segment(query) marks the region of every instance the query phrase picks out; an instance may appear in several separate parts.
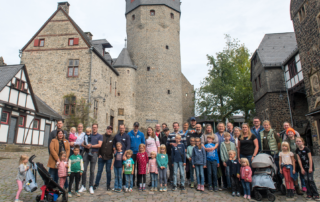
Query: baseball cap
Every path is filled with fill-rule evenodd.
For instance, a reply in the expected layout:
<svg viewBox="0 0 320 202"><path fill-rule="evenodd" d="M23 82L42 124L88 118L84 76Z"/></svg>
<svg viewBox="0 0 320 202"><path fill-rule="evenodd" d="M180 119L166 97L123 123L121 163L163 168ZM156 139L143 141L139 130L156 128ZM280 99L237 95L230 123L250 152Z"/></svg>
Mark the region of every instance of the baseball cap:
<svg viewBox="0 0 320 202"><path fill-rule="evenodd" d="M196 121L195 117L191 117L190 120L192 121Z"/></svg>
<svg viewBox="0 0 320 202"><path fill-rule="evenodd" d="M136 122L132 125L135 127L139 127L139 123L137 122Z"/></svg>
<svg viewBox="0 0 320 202"><path fill-rule="evenodd" d="M112 126L108 126L107 129L108 130L113 130L113 127Z"/></svg>
<svg viewBox="0 0 320 202"><path fill-rule="evenodd" d="M164 128L163 132L164 130L164 132L169 131L169 128L167 127L165 128Z"/></svg>

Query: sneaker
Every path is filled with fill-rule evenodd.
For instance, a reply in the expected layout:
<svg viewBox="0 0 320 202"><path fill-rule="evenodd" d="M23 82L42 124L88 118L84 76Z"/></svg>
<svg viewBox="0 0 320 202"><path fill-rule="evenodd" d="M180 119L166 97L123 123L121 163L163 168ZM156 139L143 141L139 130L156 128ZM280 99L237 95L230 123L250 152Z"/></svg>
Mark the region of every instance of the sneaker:
<svg viewBox="0 0 320 202"><path fill-rule="evenodd" d="M167 187L164 187L163 190L163 192L167 192Z"/></svg>
<svg viewBox="0 0 320 202"><path fill-rule="evenodd" d="M132 192L133 191L131 187L129 190L129 192Z"/></svg>
<svg viewBox="0 0 320 202"><path fill-rule="evenodd" d="M198 191L200 191L201 187L200 183L199 185L198 183L197 190Z"/></svg>
<svg viewBox="0 0 320 202"><path fill-rule="evenodd" d="M122 189L118 189L118 192L121 193L122 191Z"/></svg>
<svg viewBox="0 0 320 202"><path fill-rule="evenodd" d="M81 196L81 194L77 192L76 191L76 196L79 197Z"/></svg>
<svg viewBox="0 0 320 202"><path fill-rule="evenodd" d="M217 189L220 191L222 191L222 188L220 187Z"/></svg>
<svg viewBox="0 0 320 202"><path fill-rule="evenodd" d="M240 197L240 192L237 192L236 196L237 194L237 197Z"/></svg>
<svg viewBox="0 0 320 202"><path fill-rule="evenodd" d="M68 198L71 198L72 197L72 193L70 191L68 194Z"/></svg>
<svg viewBox="0 0 320 202"><path fill-rule="evenodd" d="M312 196L308 195L305 197L308 199L312 199Z"/></svg>
<svg viewBox="0 0 320 202"><path fill-rule="evenodd" d="M158 191L157 188L154 188L154 192L157 192Z"/></svg>
<svg viewBox="0 0 320 202"><path fill-rule="evenodd" d="M190 187L193 188L194 188L194 182L191 182L191 183Z"/></svg>
<svg viewBox="0 0 320 202"><path fill-rule="evenodd" d="M314 196L314 200L319 201L319 199L320 201L319 196Z"/></svg>
<svg viewBox="0 0 320 202"><path fill-rule="evenodd" d="M92 194L94 194L94 191L92 185L89 189L89 193Z"/></svg>
<svg viewBox="0 0 320 202"><path fill-rule="evenodd" d="M109 186L107 186L107 191L111 191L111 187Z"/></svg>
<svg viewBox="0 0 320 202"><path fill-rule="evenodd" d="M82 185L79 191L77 192L81 193L86 191L86 188Z"/></svg>
<svg viewBox="0 0 320 202"><path fill-rule="evenodd" d="M185 187L183 186L181 186L181 190L184 191L185 189Z"/></svg>
<svg viewBox="0 0 320 202"><path fill-rule="evenodd" d="M125 192L128 192L129 191L128 188L125 188Z"/></svg>
<svg viewBox="0 0 320 202"><path fill-rule="evenodd" d="M233 198L236 194L235 192L232 192L232 193Z"/></svg>
<svg viewBox="0 0 320 202"><path fill-rule="evenodd" d="M151 192L155 190L154 189L153 186L150 190Z"/></svg>
<svg viewBox="0 0 320 202"><path fill-rule="evenodd" d="M212 192L213 191L213 187L211 186L209 186L208 190Z"/></svg>
<svg viewBox="0 0 320 202"><path fill-rule="evenodd" d="M247 199L249 199L250 201L251 197L250 194L249 196L248 194Z"/></svg>
<svg viewBox="0 0 320 202"><path fill-rule="evenodd" d="M159 192L162 192L163 190L162 186L161 188L160 186Z"/></svg>
<svg viewBox="0 0 320 202"><path fill-rule="evenodd" d="M93 187L93 190L96 190L98 187L99 186L95 184Z"/></svg>
<svg viewBox="0 0 320 202"><path fill-rule="evenodd" d="M176 185L175 187L174 185L172 191L176 191L177 189Z"/></svg>
<svg viewBox="0 0 320 202"><path fill-rule="evenodd" d="M204 192L204 185L201 185L201 191Z"/></svg>
<svg viewBox="0 0 320 202"><path fill-rule="evenodd" d="M116 191L116 189L114 188L112 188L112 191Z"/></svg>
<svg viewBox="0 0 320 202"><path fill-rule="evenodd" d="M247 195L243 195L245 196L242 198L247 199Z"/></svg>
<svg viewBox="0 0 320 202"><path fill-rule="evenodd" d="M142 191L142 187L139 187L139 191Z"/></svg>
<svg viewBox="0 0 320 202"><path fill-rule="evenodd" d="M305 192L307 191L307 188L306 187L302 187L302 191Z"/></svg>
<svg viewBox="0 0 320 202"><path fill-rule="evenodd" d="M215 186L214 189L215 193L216 192L218 191L218 187Z"/></svg>
<svg viewBox="0 0 320 202"><path fill-rule="evenodd" d="M145 192L146 190L145 189L147 188L143 187L142 190L143 191Z"/></svg>

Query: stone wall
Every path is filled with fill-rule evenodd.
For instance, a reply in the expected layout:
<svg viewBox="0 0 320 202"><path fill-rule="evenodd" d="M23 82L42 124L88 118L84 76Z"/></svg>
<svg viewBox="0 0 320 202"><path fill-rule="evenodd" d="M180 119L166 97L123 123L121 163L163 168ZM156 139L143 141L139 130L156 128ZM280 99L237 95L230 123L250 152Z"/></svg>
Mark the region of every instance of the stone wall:
<svg viewBox="0 0 320 202"><path fill-rule="evenodd" d="M195 95L194 86L190 84L190 83L183 74L181 74L182 86L182 98L183 104L182 102L183 112L183 122L188 121L189 118L195 116L194 112L195 104Z"/></svg>

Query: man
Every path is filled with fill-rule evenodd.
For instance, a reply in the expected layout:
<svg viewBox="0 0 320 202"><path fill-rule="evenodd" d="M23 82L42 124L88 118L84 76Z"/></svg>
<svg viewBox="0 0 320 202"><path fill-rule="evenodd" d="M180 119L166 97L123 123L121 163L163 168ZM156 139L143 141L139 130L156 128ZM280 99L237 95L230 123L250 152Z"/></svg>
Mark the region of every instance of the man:
<svg viewBox="0 0 320 202"><path fill-rule="evenodd" d="M62 120L58 120L56 126L56 130L53 130L50 134L48 140L48 151L50 155L50 144L52 140L52 139L56 138L57 132L57 130L62 130L63 126L63 122ZM63 134L64 133L66 140L67 138L67 141L69 136L67 132L63 130Z"/></svg>
<svg viewBox="0 0 320 202"><path fill-rule="evenodd" d="M254 117L253 119L253 123L254 127L251 128L251 133L255 135L257 137L259 144L259 151L261 151L261 146L262 148L261 141L260 132L263 131L264 131L264 129L262 125L261 127L261 122L259 118L260 117Z"/></svg>
<svg viewBox="0 0 320 202"><path fill-rule="evenodd" d="M139 130L139 123L137 122L133 123L134 129L128 133L128 134L130 138L130 149L131 149L133 153L131 158L132 158L135 164L134 166L133 175L133 186L135 186L135 170L137 170L137 163L136 158L137 154L139 151L139 145L141 144L145 144L145 138L144 134L140 131ZM139 185L139 181L138 180L137 185Z"/></svg>
<svg viewBox="0 0 320 202"><path fill-rule="evenodd" d="M168 128L167 127L167 125L168 124L164 123L162 125L162 130L161 134L160 139L164 137L165 135L164 129Z"/></svg>
<svg viewBox="0 0 320 202"><path fill-rule="evenodd" d="M187 148L190 144L191 146L190 139L191 137L198 138L202 139L201 138L203 134L202 131L202 126L200 124L196 124L195 128L195 132L191 132L189 131L187 135Z"/></svg>
<svg viewBox="0 0 320 202"><path fill-rule="evenodd" d="M75 135L77 138L78 139L74 142L70 142L71 151L73 151L73 149L75 145L79 145L80 147L80 153L78 154L82 155L83 149L83 147L81 146L84 140L85 133L83 131L83 124L81 123L79 123L77 129L77 131ZM71 153L70 157L72 155Z"/></svg>
<svg viewBox="0 0 320 202"><path fill-rule="evenodd" d="M105 136L104 134L103 137L103 141L101 146L99 150L98 169L98 172L96 177L95 184L93 187L94 190L98 187L101 179L101 175L105 165L106 167L106 172L107 180L106 184L107 188L107 192L111 190L110 186L111 178L111 168L113 157L113 144L114 136L112 135L113 129L113 127L112 126L108 126L106 130Z"/></svg>
<svg viewBox="0 0 320 202"><path fill-rule="evenodd" d="M288 122L284 122L283 125L284 130L281 132L276 134L284 141L287 139L287 135L286 133L287 129L292 128L291 124ZM296 130L295 133L296 137L300 137L300 135Z"/></svg>
<svg viewBox="0 0 320 202"><path fill-rule="evenodd" d="M160 124L156 124L155 127L155 134L159 139L160 137L161 132L161 128Z"/></svg>
<svg viewBox="0 0 320 202"><path fill-rule="evenodd" d="M216 134L219 140L218 150L218 154L220 154L220 146L224 140L225 124L221 122L217 125L218 132ZM221 163L220 165L222 173L223 189L226 189L227 187L227 181L225 173L225 166ZM230 141L234 143L235 141L233 137L234 136L230 136ZM222 186L221 179L220 177L218 180L220 186ZM222 162L220 155L219 157L219 162Z"/></svg>
<svg viewBox="0 0 320 202"><path fill-rule="evenodd" d="M197 123L195 117L191 117L190 120L190 125L188 130L193 133L194 133L196 129L196 125Z"/></svg>
<svg viewBox="0 0 320 202"><path fill-rule="evenodd" d="M82 175L82 186L80 190L79 191L80 193L86 191L86 185L87 169L90 162L90 171L89 186L89 190L90 194L94 194L93 184L94 180L94 176L95 168L98 158L99 148L100 150L103 140L103 139L102 135L98 134L98 124L94 123L92 126L91 144L84 145L84 141L81 146L85 148L85 152L83 157L84 167L84 171ZM91 149L91 152L92 156L89 155L89 149Z"/></svg>
<svg viewBox="0 0 320 202"><path fill-rule="evenodd" d="M229 132L232 137L233 135L233 131L234 125L230 122L228 122L227 125L227 132Z"/></svg>

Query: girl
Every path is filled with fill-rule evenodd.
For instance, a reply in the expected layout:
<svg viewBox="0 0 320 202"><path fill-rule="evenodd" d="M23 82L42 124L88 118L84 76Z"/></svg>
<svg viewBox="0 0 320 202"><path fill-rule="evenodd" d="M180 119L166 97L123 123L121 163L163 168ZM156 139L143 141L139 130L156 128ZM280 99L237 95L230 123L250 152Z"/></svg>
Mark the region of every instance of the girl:
<svg viewBox="0 0 320 202"><path fill-rule="evenodd" d="M29 166L27 166L28 160L29 159L28 156L24 155L21 155L19 162L18 172L16 180L18 185L18 190L16 195L15 202L22 202L19 198L20 194L23 189L23 182L25 181L26 175L26 171L30 170L29 169Z"/></svg>
<svg viewBox="0 0 320 202"><path fill-rule="evenodd" d="M240 162L241 164L240 173L241 181L244 192L244 198L251 199L250 186L250 184L252 180L252 171L250 167L249 162L247 158L241 158Z"/></svg>
<svg viewBox="0 0 320 202"><path fill-rule="evenodd" d="M67 175L67 171L68 165L67 161L66 152L64 151L62 151L59 156L59 161L57 163L58 172L58 176L60 180L60 187L64 188L63 187L66 181L68 173Z"/></svg>
<svg viewBox="0 0 320 202"><path fill-rule="evenodd" d="M167 190L167 171L168 159L168 155L166 153L166 147L163 143L160 147L160 152L161 153L157 154L156 160L157 160L159 176L160 186L160 190L158 191L163 192L161 191L166 192ZM161 187L165 186L164 187L164 188Z"/></svg>
<svg viewBox="0 0 320 202"><path fill-rule="evenodd" d="M76 134L75 136L76 130L75 126L74 128L73 126L70 130L69 139L68 137L69 142L75 142L77 139Z"/></svg>
<svg viewBox="0 0 320 202"><path fill-rule="evenodd" d="M114 166L115 181L114 186L114 191L117 192L121 192L122 190L122 173L123 161L122 163L124 153L122 149L122 145L121 142L117 142L116 145L116 151L114 155L113 161L111 167L111 171Z"/></svg>
<svg viewBox="0 0 320 202"><path fill-rule="evenodd" d="M190 187L193 188L194 188L194 170L193 166L191 162L192 162L192 155L193 149L195 146L195 138L193 137L190 138L190 142L191 146L190 144L187 148L187 158L190 163L189 167L190 167L189 171L190 173L190 177L191 183Z"/></svg>
<svg viewBox="0 0 320 202"><path fill-rule="evenodd" d="M297 178L293 175L295 175L295 164L293 163L294 161L294 155L291 151L290 153L290 147L288 143L287 142L283 142L281 146L282 148L282 152L279 153L279 163L280 173L284 175L287 191L287 197L289 198L293 198L294 196L294 179L292 178Z"/></svg>
<svg viewBox="0 0 320 202"><path fill-rule="evenodd" d="M139 147L139 152L137 154L136 159L138 167L138 180L140 183L139 191L145 191L146 175L146 167L149 159L147 153L145 151L145 146L144 144L140 144Z"/></svg>
<svg viewBox="0 0 320 202"><path fill-rule="evenodd" d="M192 155L192 159L191 159L193 167L194 168L196 169L197 183L198 185L197 190L200 191L204 191L204 172L203 168L206 168L206 152L204 148L205 147L202 147L200 138L196 138L195 141L196 141L196 145L193 149Z"/></svg>
<svg viewBox="0 0 320 202"><path fill-rule="evenodd" d="M313 160L312 158L310 149L304 146L304 141L301 137L297 137L296 140L296 144L298 147L296 150L297 157L301 170L301 172L305 180L305 181L307 188L307 198L311 200L312 196L313 196L315 200L319 201L319 194L313 178L314 167Z"/></svg>
<svg viewBox="0 0 320 202"><path fill-rule="evenodd" d="M151 159L149 161L148 165L148 169L147 173L149 174L150 172L152 185L151 187L151 191L155 191L156 193L157 189L157 185L158 173L158 168L156 158L156 152L152 151L151 154Z"/></svg>

